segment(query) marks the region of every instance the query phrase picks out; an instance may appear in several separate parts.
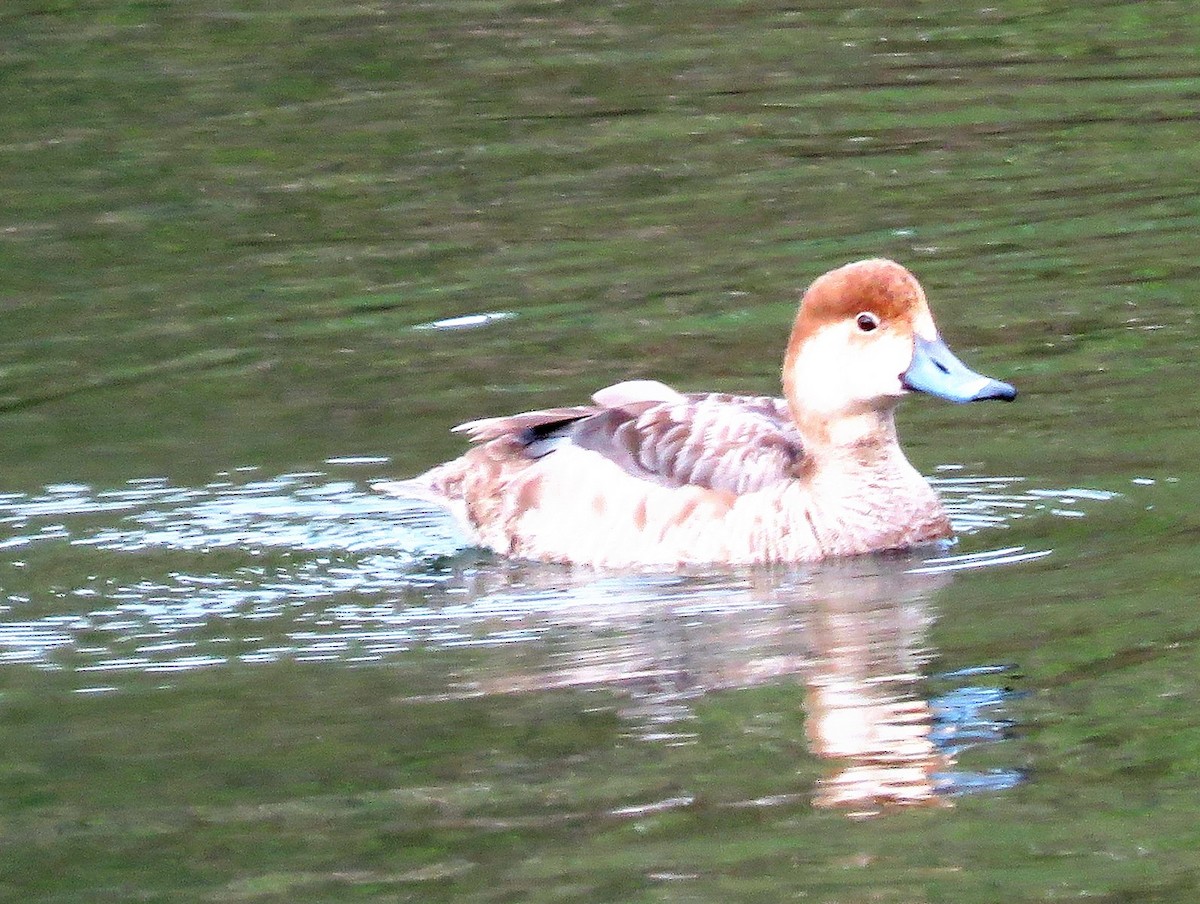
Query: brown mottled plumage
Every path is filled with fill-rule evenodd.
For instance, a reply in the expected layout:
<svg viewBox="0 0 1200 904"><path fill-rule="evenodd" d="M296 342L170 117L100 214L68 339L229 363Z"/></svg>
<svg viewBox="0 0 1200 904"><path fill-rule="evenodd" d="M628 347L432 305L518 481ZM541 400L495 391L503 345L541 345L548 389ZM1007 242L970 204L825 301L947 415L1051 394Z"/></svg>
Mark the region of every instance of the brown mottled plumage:
<svg viewBox="0 0 1200 904"><path fill-rule="evenodd" d="M817 278L804 295L786 351L783 370L784 399L680 392L653 381L629 381L598 391L592 403L474 421L459 427L476 444L467 453L412 480L379 485L384 492L433 499L457 514L475 542L504 554L539 560L617 566L808 561L904 547L950 535L950 523L933 490L904 457L896 436L892 411L902 396L916 389L957 401L1014 397L1012 388L969 371L940 342L920 284L903 266L876 258L847 265Z"/></svg>

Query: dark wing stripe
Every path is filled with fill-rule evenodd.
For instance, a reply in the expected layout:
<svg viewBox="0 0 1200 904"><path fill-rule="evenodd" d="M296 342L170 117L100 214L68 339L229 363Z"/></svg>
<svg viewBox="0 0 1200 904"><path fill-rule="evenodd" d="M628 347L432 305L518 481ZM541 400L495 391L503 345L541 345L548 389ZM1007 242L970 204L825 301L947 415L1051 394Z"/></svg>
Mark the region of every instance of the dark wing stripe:
<svg viewBox="0 0 1200 904"><path fill-rule="evenodd" d="M600 409L593 406L573 406L543 410L526 412L513 415L475 420L461 424L453 428L453 432L466 433L472 442L479 443L494 440L504 436L515 436L526 430L539 428L548 425L555 425L553 429L570 422L596 414Z"/></svg>

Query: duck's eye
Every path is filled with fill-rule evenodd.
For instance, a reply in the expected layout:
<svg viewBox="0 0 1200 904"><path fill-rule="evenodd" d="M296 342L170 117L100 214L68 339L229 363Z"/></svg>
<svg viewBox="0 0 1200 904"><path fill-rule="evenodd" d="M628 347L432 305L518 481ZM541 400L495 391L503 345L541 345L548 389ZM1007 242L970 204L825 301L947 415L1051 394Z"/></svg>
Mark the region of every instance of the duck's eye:
<svg viewBox="0 0 1200 904"><path fill-rule="evenodd" d="M864 332L870 332L876 329L879 325L879 319L875 314L868 312L862 312L857 315L856 322L859 329Z"/></svg>

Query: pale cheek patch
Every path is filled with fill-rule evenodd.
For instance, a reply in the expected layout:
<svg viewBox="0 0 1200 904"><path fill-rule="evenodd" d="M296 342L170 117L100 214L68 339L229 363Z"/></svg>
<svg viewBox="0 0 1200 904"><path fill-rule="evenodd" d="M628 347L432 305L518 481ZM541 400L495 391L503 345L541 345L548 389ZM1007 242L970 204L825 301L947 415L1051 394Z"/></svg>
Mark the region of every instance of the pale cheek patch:
<svg viewBox="0 0 1200 904"><path fill-rule="evenodd" d="M827 326L808 337L793 364L792 375L796 400L804 409L812 411L833 411L845 404L847 381L843 376L852 347L836 329Z"/></svg>
<svg viewBox="0 0 1200 904"><path fill-rule="evenodd" d="M851 325L840 324L822 330L810 337L795 362L793 373L796 400L803 409L810 412L823 412L830 415L872 404L877 400L896 398L903 394L901 376L911 363L912 343L908 336L899 332L888 335L874 336L861 334Z"/></svg>

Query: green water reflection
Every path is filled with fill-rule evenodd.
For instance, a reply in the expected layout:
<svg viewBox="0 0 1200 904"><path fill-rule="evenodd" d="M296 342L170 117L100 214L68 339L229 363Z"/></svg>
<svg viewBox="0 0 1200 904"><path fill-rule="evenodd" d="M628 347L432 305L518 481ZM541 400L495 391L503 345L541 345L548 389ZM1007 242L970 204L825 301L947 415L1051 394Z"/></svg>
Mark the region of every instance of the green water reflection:
<svg viewBox="0 0 1200 904"><path fill-rule="evenodd" d="M1197 367L1200 13L1192 3L631 3L517 2L366 4L11 0L0 13L0 703L0 897L21 901L1036 901L1194 901L1200 881L1200 664ZM525 574L458 550L447 528L368 499L369 478L412 474L461 448L447 428L467 418L577 400L613 380L649 376L684 388L772 392L798 288L829 267L872 254L898 258L922 278L945 336L972 365L1020 386L1016 405L960 408L916 399L900 412L905 447L924 473L1000 481L956 490L961 543L932 557L968 556L914 588L925 559L792 576L800 601L750 575L694 575L675 583ZM819 807L846 760L822 756L823 693L871 687L902 708L939 761L927 774L995 779L946 807ZM878 580L851 635L830 630L828 603ZM414 327L475 314L504 314L471 330Z"/></svg>

